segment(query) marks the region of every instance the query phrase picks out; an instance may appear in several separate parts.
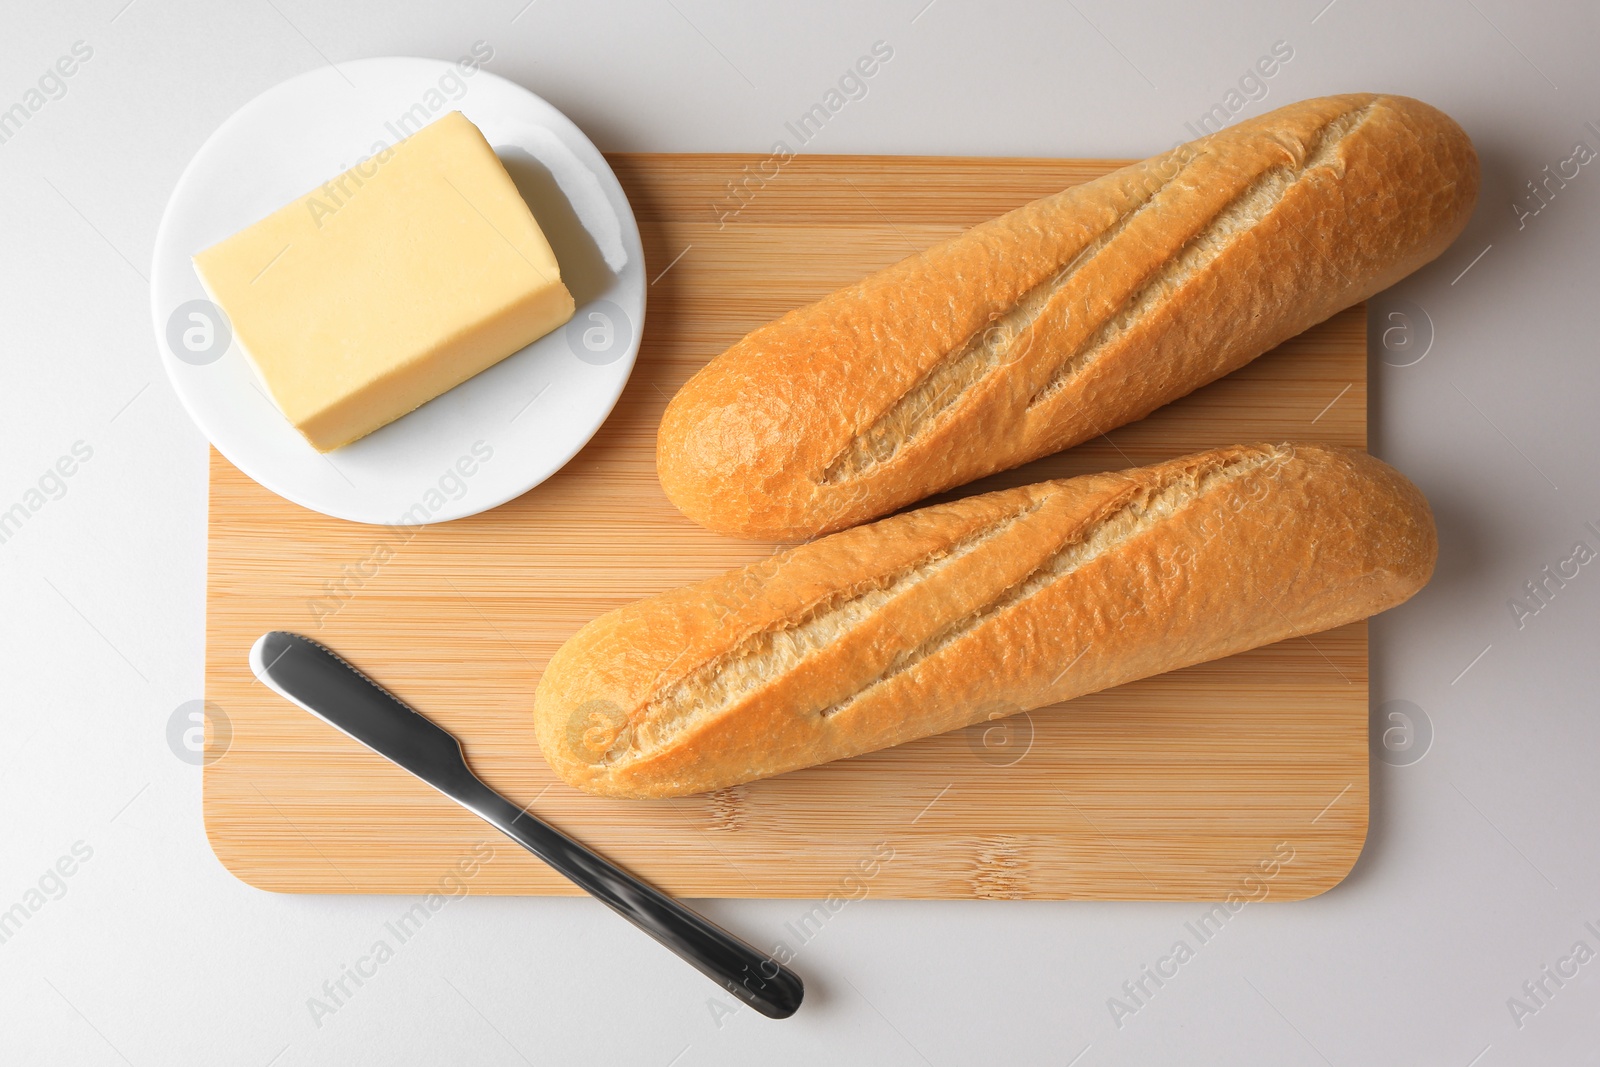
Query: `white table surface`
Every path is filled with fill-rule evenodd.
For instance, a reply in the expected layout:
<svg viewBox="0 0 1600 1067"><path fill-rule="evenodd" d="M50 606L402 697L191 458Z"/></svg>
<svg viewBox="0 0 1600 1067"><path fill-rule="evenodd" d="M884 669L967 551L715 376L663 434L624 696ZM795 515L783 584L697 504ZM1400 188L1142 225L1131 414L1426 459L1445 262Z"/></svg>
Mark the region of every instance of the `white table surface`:
<svg viewBox="0 0 1600 1067"><path fill-rule="evenodd" d="M1600 14L1579 0L1356 0L1187 4L903 2L758 5L682 0L315 4L304 0L112 0L62 5L6 1L0 44L0 110L11 106L80 40L93 53L0 148L0 512L21 501L74 445L91 453L0 546L0 912L22 902L29 916L0 945L0 1061L7 1064L724 1063L1029 1063L1594 1064L1600 1035L1600 851L1596 844L1600 566L1585 566L1520 625L1508 602L1581 542L1600 550L1596 246L1600 233L1600 164L1588 166L1520 221L1513 202L1581 141L1600 152ZM465 899L452 903L329 1015L310 1008L411 900L267 895L238 882L213 859L200 820L201 773L168 747L169 717L201 694L207 450L160 373L144 281L160 213L181 168L218 122L269 85L327 62L391 53L456 58L480 40L494 50L488 65L562 107L604 150L764 152L878 40L894 55L806 148L826 152L1143 156L1170 145L1280 40L1294 52L1244 114L1322 93L1377 89L1416 95L1452 113L1476 140L1485 168L1481 204L1464 237L1437 262L1372 302L1374 322L1407 300L1432 320L1433 345L1421 363L1371 365L1373 448L1424 488L1440 521L1441 563L1429 588L1373 625L1373 716L1398 699L1422 708L1434 735L1422 760L1373 763L1372 834L1352 876L1316 900L1247 907L1132 1013L1115 1020L1107 1002L1174 945L1200 904L862 901L837 914L798 954L810 995L798 1017L777 1024L740 1009L684 965L588 899ZM803 901L713 901L704 910L759 944L809 908Z"/></svg>

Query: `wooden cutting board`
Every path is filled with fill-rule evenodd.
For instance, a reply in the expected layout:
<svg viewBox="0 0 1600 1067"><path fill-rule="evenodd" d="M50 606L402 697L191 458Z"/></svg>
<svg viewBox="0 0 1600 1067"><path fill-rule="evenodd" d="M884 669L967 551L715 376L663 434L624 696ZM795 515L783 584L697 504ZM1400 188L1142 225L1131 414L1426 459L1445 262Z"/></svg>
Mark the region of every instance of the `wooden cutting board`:
<svg viewBox="0 0 1600 1067"><path fill-rule="evenodd" d="M667 400L699 365L760 323L975 222L1120 165L1113 161L812 157L619 155L610 158L638 214L652 285L639 363L617 408L596 438L560 474L515 501L473 518L405 531L326 519L279 499L211 455L206 695L213 708L204 796L206 830L221 862L244 881L271 891L568 894L573 887L465 811L254 682L246 662L248 647L266 629L298 630L327 643L462 739L472 765L495 787L669 892L682 896L1159 899L1296 899L1331 888L1350 870L1364 843L1368 813L1367 644L1365 623L1290 641L998 722L714 794L658 803L595 799L557 782L537 751L529 712L540 671L561 642L594 616L628 601L759 559L780 546L727 539L695 527L670 507L653 474L654 431ZM1285 438L1365 447L1365 312L1358 306L1151 417L1067 452L968 487L967 492L1144 463L1216 445Z"/></svg>

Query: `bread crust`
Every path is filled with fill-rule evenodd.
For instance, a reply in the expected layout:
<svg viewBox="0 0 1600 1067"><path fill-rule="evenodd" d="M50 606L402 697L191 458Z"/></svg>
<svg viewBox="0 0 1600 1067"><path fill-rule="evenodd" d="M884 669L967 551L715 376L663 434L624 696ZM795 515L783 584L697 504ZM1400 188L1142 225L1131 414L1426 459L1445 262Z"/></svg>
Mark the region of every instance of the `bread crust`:
<svg viewBox="0 0 1600 1067"><path fill-rule="evenodd" d="M607 797L662 798L711 790L870 751L1364 618L1406 600L1428 581L1438 551L1432 516L1420 491L1396 471L1364 453L1320 445L1237 445L1121 472L1038 483L916 510L816 540L747 567L623 607L590 622L556 652L539 684L535 704L537 739L550 765L571 785Z"/></svg>
<svg viewBox="0 0 1600 1067"><path fill-rule="evenodd" d="M735 536L795 540L857 524L938 492L1068 447L1137 418L1239 367L1288 338L1384 288L1439 255L1464 228L1476 199L1480 175L1473 144L1448 115L1399 95L1353 94L1298 102L1012 211L758 328L699 371L670 402L658 431L657 472L668 496L691 520Z"/></svg>

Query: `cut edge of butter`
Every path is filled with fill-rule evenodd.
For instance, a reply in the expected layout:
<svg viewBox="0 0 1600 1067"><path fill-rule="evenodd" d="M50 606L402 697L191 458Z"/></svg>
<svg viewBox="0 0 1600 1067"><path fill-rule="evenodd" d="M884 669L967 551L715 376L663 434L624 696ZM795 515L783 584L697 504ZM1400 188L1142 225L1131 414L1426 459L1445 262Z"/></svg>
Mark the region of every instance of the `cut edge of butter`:
<svg viewBox="0 0 1600 1067"><path fill-rule="evenodd" d="M481 320L463 331L459 338L434 351L430 357L413 360L375 379L363 393L351 395L296 427L322 453L344 446L417 409L565 324L574 315L574 300L563 283L555 286L529 296L524 302L493 318ZM352 427L368 421L363 413L374 407L395 412L378 424L350 435ZM530 336L526 321L551 323ZM502 353L485 359L483 354Z"/></svg>

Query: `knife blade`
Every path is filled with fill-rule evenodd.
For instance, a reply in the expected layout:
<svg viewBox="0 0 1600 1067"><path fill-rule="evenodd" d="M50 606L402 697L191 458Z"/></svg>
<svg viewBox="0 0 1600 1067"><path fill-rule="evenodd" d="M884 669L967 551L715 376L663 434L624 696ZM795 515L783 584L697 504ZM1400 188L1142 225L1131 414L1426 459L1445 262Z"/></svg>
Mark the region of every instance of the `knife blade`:
<svg viewBox="0 0 1600 1067"><path fill-rule="evenodd" d="M805 992L801 978L790 969L608 861L493 790L472 772L458 739L394 696L336 653L308 637L283 631L270 631L256 641L249 656L253 673L270 689L413 774L485 820L701 971L738 999L770 1018L787 1018L797 1010Z"/></svg>

